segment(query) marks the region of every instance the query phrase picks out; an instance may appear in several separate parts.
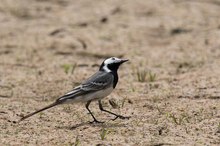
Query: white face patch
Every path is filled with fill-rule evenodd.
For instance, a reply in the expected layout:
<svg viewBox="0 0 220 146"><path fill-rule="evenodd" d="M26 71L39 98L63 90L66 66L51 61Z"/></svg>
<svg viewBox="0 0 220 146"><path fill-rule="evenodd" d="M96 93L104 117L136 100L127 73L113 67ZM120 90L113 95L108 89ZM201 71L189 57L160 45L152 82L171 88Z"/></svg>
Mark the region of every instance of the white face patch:
<svg viewBox="0 0 220 146"><path fill-rule="evenodd" d="M104 65L103 68L106 72L111 72L111 70L106 66L108 65Z"/></svg>
<svg viewBox="0 0 220 146"><path fill-rule="evenodd" d="M116 57L112 57L107 59L104 61L104 63L105 65L115 63L117 63L121 61L122 60Z"/></svg>
<svg viewBox="0 0 220 146"><path fill-rule="evenodd" d="M121 61L122 60L116 57L112 57L107 59L104 61L104 64L103 69L107 72L111 72L111 70L107 67L109 63L110 64L117 63Z"/></svg>

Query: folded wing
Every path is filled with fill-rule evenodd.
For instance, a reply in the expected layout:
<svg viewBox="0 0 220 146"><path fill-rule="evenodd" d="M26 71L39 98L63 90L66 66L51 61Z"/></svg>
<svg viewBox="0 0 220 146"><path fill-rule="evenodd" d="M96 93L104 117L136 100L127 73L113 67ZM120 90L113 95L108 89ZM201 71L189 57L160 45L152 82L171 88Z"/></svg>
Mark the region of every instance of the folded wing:
<svg viewBox="0 0 220 146"><path fill-rule="evenodd" d="M109 87L112 86L113 80L113 75L111 73L107 73L100 71L98 72L85 81L79 86L78 86L71 91L66 94L58 99L57 98L57 102L64 102L65 100L74 99L74 98L79 96L88 94L92 92L101 90Z"/></svg>

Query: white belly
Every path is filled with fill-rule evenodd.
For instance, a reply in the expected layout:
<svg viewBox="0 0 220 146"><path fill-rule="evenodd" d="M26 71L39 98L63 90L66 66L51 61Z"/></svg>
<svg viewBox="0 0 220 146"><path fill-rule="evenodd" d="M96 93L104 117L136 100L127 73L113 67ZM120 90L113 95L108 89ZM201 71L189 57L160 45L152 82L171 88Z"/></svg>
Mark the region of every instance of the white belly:
<svg viewBox="0 0 220 146"><path fill-rule="evenodd" d="M85 102L93 100L99 100L107 96L113 91L113 87L108 87L110 88L107 88L103 90L97 91L93 93L89 93L81 96L75 97L74 99L67 101L68 103L81 102Z"/></svg>

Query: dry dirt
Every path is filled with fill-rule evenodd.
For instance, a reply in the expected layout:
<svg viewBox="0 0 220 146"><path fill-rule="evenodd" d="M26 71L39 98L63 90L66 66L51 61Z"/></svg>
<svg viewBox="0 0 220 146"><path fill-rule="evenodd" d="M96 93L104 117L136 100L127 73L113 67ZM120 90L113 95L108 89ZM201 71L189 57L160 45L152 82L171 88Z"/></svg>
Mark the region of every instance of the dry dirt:
<svg viewBox="0 0 220 146"><path fill-rule="evenodd" d="M220 0L214 0L76 0L1 0L0 5L0 139L0 145L98 145L113 145L117 146L132 145L151 146L174 145L220 145L220 35ZM99 119L107 122L103 124L87 124L92 120L83 104L63 105L53 108L32 117L20 123L16 123L22 116L52 103L55 99L69 91L75 86L95 72L102 60L110 56L116 56L130 59L130 62L124 64L119 70L120 79L116 89L111 95L103 100L105 108L123 115L132 116L129 120L110 120L113 116L100 112L96 102L92 103L90 108ZM109 104L109 100L114 101L114 106ZM143 78L138 80L138 74Z"/></svg>

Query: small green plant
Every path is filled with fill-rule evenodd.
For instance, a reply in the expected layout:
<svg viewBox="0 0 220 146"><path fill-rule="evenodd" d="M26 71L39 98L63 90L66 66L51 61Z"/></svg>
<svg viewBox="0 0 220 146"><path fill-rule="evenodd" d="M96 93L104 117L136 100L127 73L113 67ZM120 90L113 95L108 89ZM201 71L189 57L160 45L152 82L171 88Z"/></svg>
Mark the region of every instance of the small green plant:
<svg viewBox="0 0 220 146"><path fill-rule="evenodd" d="M131 104L132 104L132 101L126 98L121 99L123 100L119 100L111 99L109 100L109 104L110 104L112 108L117 109L123 108L126 102L126 101Z"/></svg>
<svg viewBox="0 0 220 146"><path fill-rule="evenodd" d="M123 108L125 104L126 100L126 98L123 98L122 100L121 107Z"/></svg>
<svg viewBox="0 0 220 146"><path fill-rule="evenodd" d="M171 113L167 113L167 117L171 119L176 125L182 125L184 122L185 121L189 123L189 119L188 118L185 114L182 114L178 117Z"/></svg>
<svg viewBox="0 0 220 146"><path fill-rule="evenodd" d="M154 82L155 81L157 76L156 77L156 73L152 73L152 71L148 71L145 69L137 69L136 73L138 81L141 82L147 82L145 81Z"/></svg>
<svg viewBox="0 0 220 146"><path fill-rule="evenodd" d="M177 118L174 114L168 114L168 116L171 120L172 119L173 122L178 125L181 125L181 120Z"/></svg>
<svg viewBox="0 0 220 146"><path fill-rule="evenodd" d="M220 121L217 126L217 131L215 132L220 133Z"/></svg>
<svg viewBox="0 0 220 146"><path fill-rule="evenodd" d="M43 113L39 113L39 118L43 118L45 114Z"/></svg>
<svg viewBox="0 0 220 146"><path fill-rule="evenodd" d="M134 92L135 92L135 88L133 87L131 87L131 91Z"/></svg>
<svg viewBox="0 0 220 146"><path fill-rule="evenodd" d="M77 136L74 143L74 146L79 146L80 145L80 141L78 137L79 136Z"/></svg>
<svg viewBox="0 0 220 146"><path fill-rule="evenodd" d="M71 65L69 64L66 64L62 65L62 67L63 68L65 73L67 74L69 71L71 67Z"/></svg>
<svg viewBox="0 0 220 146"><path fill-rule="evenodd" d="M129 91L131 92L135 92L135 88L135 87L137 87L132 84L130 84Z"/></svg>
<svg viewBox="0 0 220 146"><path fill-rule="evenodd" d="M108 129L102 128L100 135L102 141L103 140L106 138L107 134L111 133L110 132Z"/></svg>
<svg viewBox="0 0 220 146"><path fill-rule="evenodd" d="M119 104L118 101L114 100L115 99L111 99L110 98L109 103L112 107L112 108L117 109L119 108Z"/></svg>
<svg viewBox="0 0 220 146"><path fill-rule="evenodd" d="M154 82L156 79L156 73L152 73L151 71L147 74L149 75L149 79L147 79L151 82Z"/></svg>
<svg viewBox="0 0 220 146"><path fill-rule="evenodd" d="M64 64L61 66L64 70L64 71L66 74L71 73L72 75L77 65L75 62L75 64L71 65L73 64Z"/></svg>
<svg viewBox="0 0 220 146"><path fill-rule="evenodd" d="M63 108L66 113L71 113L72 111L70 106L69 105L65 105L67 106L63 106L65 107Z"/></svg>
<svg viewBox="0 0 220 146"><path fill-rule="evenodd" d="M141 82L145 82L147 79L147 71L144 69L137 69L136 73L138 81Z"/></svg>

